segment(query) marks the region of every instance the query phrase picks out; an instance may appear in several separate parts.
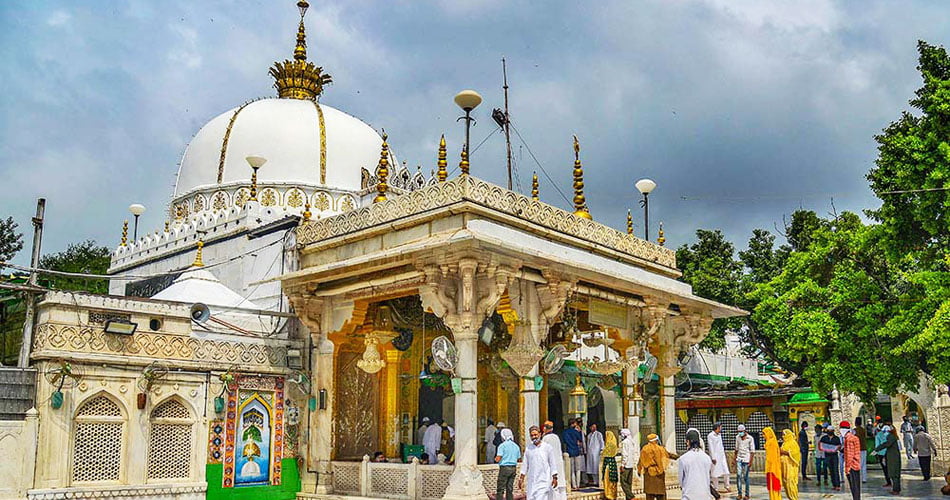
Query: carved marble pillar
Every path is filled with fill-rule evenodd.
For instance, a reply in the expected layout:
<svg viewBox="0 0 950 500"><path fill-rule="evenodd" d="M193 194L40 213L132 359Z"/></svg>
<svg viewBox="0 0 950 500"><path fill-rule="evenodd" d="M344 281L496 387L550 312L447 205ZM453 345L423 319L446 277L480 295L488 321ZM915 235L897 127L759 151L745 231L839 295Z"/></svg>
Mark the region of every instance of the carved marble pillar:
<svg viewBox="0 0 950 500"><path fill-rule="evenodd" d="M635 404L631 398L629 397L638 381L637 376L638 365L636 365L623 371L624 388L623 391L623 398L625 422L626 427L631 431L635 446L635 461L639 461L639 452L642 447L641 443L640 422L641 418L640 413L636 411ZM634 474L633 487L634 490L639 490L642 485L642 478ZM626 354L629 360L636 358L635 348L628 348Z"/></svg>
<svg viewBox="0 0 950 500"><path fill-rule="evenodd" d="M385 431L384 438L384 452L387 457L396 457L400 456L399 446L400 442L399 379L399 370L400 352L394 348L385 351L385 357L386 365L384 370L385 402L384 427Z"/></svg>
<svg viewBox="0 0 950 500"><path fill-rule="evenodd" d="M484 319L493 312L499 300L507 287L511 274L510 270L487 264L482 264L474 257L463 257L455 263L437 265L433 264L421 265L426 276L425 284L420 287L420 296L423 306L432 310L452 332L459 359L454 375L462 380L461 392L455 395L455 450L456 463L444 499L486 499L478 465L477 360L477 331Z"/></svg>

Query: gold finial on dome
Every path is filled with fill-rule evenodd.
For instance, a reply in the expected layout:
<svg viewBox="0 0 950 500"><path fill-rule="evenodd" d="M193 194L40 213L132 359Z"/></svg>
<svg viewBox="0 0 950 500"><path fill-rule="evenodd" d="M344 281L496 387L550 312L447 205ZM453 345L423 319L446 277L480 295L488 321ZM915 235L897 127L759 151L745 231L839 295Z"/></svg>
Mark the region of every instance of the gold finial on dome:
<svg viewBox="0 0 950 500"><path fill-rule="evenodd" d="M446 182L448 174L447 167L447 153L446 142L443 133L440 140L438 155L438 170L437 177L439 182Z"/></svg>
<svg viewBox="0 0 950 500"><path fill-rule="evenodd" d="M573 199L575 208L574 215L588 219L593 219L588 210L585 197L583 191L584 187L583 176L583 170L581 162L579 158L580 144L575 134L573 144L575 156L573 175L574 180L573 185L575 194Z"/></svg>
<svg viewBox="0 0 950 500"><path fill-rule="evenodd" d="M294 60L286 60L282 62L275 62L268 72L275 80L274 86L278 91L279 97L306 100L316 100L322 92L324 86L332 83L332 76L323 73L323 68L307 61L306 40L304 17L310 4L305 0L301 0L296 3L301 15L297 33L296 44L294 52Z"/></svg>
<svg viewBox="0 0 950 500"><path fill-rule="evenodd" d="M169 227L170 223L167 221L165 221L164 226L164 231L165 233L169 233Z"/></svg>
<svg viewBox="0 0 950 500"><path fill-rule="evenodd" d="M470 165L468 159L468 154L466 149L464 145L461 152L461 159L459 165L460 170L462 175L469 175Z"/></svg>
<svg viewBox="0 0 950 500"><path fill-rule="evenodd" d="M374 199L374 203L382 202L387 200L386 193L388 189L387 181L389 172L388 165L389 165L388 152L388 136L383 129L382 134L382 144L380 158L376 173L378 178L377 187L377 195Z"/></svg>
<svg viewBox="0 0 950 500"><path fill-rule="evenodd" d="M197 248L195 259L192 264L193 267L203 267L204 265L202 255L204 243L202 239L199 239L196 244Z"/></svg>
<svg viewBox="0 0 950 500"><path fill-rule="evenodd" d="M127 246L128 238L127 239L128 231L128 220L125 220L123 225L121 242L121 246Z"/></svg>
<svg viewBox="0 0 950 500"><path fill-rule="evenodd" d="M657 241L660 246L664 246L666 239L664 235L663 225L663 221L659 223L658 239Z"/></svg>
<svg viewBox="0 0 950 500"><path fill-rule="evenodd" d="M627 234L632 235L633 233L633 222L632 213L630 209L628 209L627 218Z"/></svg>
<svg viewBox="0 0 950 500"><path fill-rule="evenodd" d="M305 222L310 220L312 216L310 203L309 202L305 204L303 213L302 214L302 220Z"/></svg>
<svg viewBox="0 0 950 500"><path fill-rule="evenodd" d="M535 200L539 200L539 180L536 172L533 172L532 180L532 184L531 197Z"/></svg>

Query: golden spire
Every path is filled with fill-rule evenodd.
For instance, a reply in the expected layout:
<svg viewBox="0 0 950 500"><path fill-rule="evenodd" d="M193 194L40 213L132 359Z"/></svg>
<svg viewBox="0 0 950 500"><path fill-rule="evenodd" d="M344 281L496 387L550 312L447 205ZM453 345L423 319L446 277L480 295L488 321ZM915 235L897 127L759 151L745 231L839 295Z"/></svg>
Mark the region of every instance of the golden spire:
<svg viewBox="0 0 950 500"><path fill-rule="evenodd" d="M127 239L128 229L128 220L125 220L123 225L121 242L121 246L127 246L128 238Z"/></svg>
<svg viewBox="0 0 950 500"><path fill-rule="evenodd" d="M657 241L660 246L664 246L666 240L664 234L663 226L663 222L659 223L658 239Z"/></svg>
<svg viewBox="0 0 950 500"><path fill-rule="evenodd" d="M197 248L195 259L192 264L192 266L197 267L203 267L204 265L202 258L202 251L204 244L203 240L199 239L196 244Z"/></svg>
<svg viewBox="0 0 950 500"><path fill-rule="evenodd" d="M633 221L632 214L630 209L628 209L627 218L627 234L632 235L633 233Z"/></svg>
<svg viewBox="0 0 950 500"><path fill-rule="evenodd" d="M439 182L446 182L448 174L447 169L447 153L446 142L443 134L441 135L438 153L438 171L437 176Z"/></svg>
<svg viewBox="0 0 950 500"><path fill-rule="evenodd" d="M574 135L574 144L575 160L573 174L573 185L575 194L573 199L575 208L574 215L588 219L593 219L588 210L585 197L583 192L584 186L582 165L579 156L580 146L576 135Z"/></svg>
<svg viewBox="0 0 950 500"><path fill-rule="evenodd" d="M532 186L531 195L533 200L539 200L539 180L536 172L533 172L532 181Z"/></svg>
<svg viewBox="0 0 950 500"><path fill-rule="evenodd" d="M310 4L305 0L299 0L297 6L301 15L297 30L296 45L294 51L294 60L286 60L282 62L275 62L268 72L275 80L274 86L278 91L279 97L307 100L316 100L322 92L324 86L333 82L331 76L323 73L323 68L307 61L306 40L304 17Z"/></svg>
<svg viewBox="0 0 950 500"><path fill-rule="evenodd" d="M250 191L250 196L248 201L257 201L257 170L258 170L255 166L252 170L251 182Z"/></svg>
<svg viewBox="0 0 950 500"><path fill-rule="evenodd" d="M468 159L468 154L464 145L461 152L461 159L459 165L460 170L462 175L469 175L470 165Z"/></svg>
<svg viewBox="0 0 950 500"><path fill-rule="evenodd" d="M374 199L374 203L382 202L387 200L386 193L388 189L387 181L389 172L388 166L389 162L388 157L388 143L387 145L388 136L383 129L382 134L383 143L382 144L380 158L376 173L378 178L377 187L377 195Z"/></svg>
<svg viewBox="0 0 950 500"><path fill-rule="evenodd" d="M302 214L303 218L302 220L305 222L310 220L312 215L311 210L310 212L311 206L309 202L305 204L305 209Z"/></svg>
<svg viewBox="0 0 950 500"><path fill-rule="evenodd" d="M164 224L164 232L167 233L169 232L169 223L167 220Z"/></svg>

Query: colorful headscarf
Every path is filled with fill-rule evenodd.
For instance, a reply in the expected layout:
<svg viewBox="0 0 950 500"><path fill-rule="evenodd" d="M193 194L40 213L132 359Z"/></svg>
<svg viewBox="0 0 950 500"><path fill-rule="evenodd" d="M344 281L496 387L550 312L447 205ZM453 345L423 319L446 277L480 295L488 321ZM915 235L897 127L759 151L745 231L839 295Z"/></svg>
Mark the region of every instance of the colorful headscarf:
<svg viewBox="0 0 950 500"><path fill-rule="evenodd" d="M801 462L801 449L798 444L795 434L789 429L785 429L783 432L783 444L781 449L787 451L791 460L796 466L800 466Z"/></svg>
<svg viewBox="0 0 950 500"><path fill-rule="evenodd" d="M771 492L777 492L781 490L781 456L779 444L774 430L770 427L766 427L761 431L765 437L765 451L766 457L765 466L767 489Z"/></svg>
<svg viewBox="0 0 950 500"><path fill-rule="evenodd" d="M602 451L603 462L602 469L602 474L612 482L616 483L619 477L616 456L619 452L616 435L611 431L605 431L605 445Z"/></svg>

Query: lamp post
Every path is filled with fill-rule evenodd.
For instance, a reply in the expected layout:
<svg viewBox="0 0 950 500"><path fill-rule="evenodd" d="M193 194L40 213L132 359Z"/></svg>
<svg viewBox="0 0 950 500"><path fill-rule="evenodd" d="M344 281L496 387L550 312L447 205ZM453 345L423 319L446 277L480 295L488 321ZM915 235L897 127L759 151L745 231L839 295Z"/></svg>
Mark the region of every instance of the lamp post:
<svg viewBox="0 0 950 500"><path fill-rule="evenodd" d="M650 179L645 178L638 180L635 184L636 189L641 193L643 197L640 203L644 210L644 239L649 240L648 206L648 196L656 188L656 183Z"/></svg>
<svg viewBox="0 0 950 500"><path fill-rule="evenodd" d="M252 169L252 174L250 192L250 197L248 201L257 201L257 172L260 167L267 162L266 158L256 155L250 155L245 158Z"/></svg>
<svg viewBox="0 0 950 500"><path fill-rule="evenodd" d="M457 94L454 98L456 104L465 111L465 116L457 119L457 121L461 120L465 120L466 124L465 150L471 159L470 138L470 130L471 124L475 121L471 116L471 111L477 107L482 102L482 98L475 90L463 90Z"/></svg>
<svg viewBox="0 0 950 500"><path fill-rule="evenodd" d="M139 217L146 211L146 207L141 204L131 204L129 207L129 211L133 214L134 218L133 241L137 240L137 229Z"/></svg>

